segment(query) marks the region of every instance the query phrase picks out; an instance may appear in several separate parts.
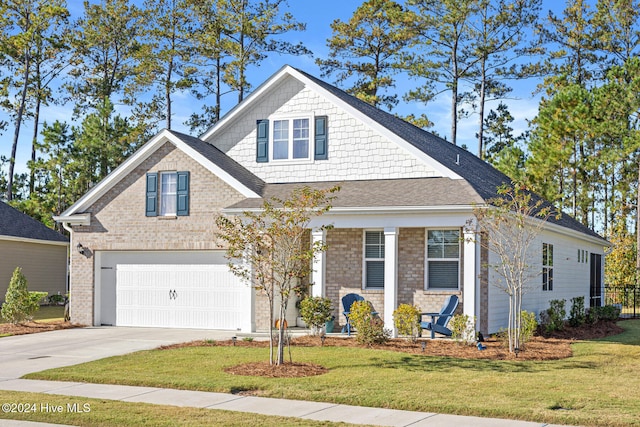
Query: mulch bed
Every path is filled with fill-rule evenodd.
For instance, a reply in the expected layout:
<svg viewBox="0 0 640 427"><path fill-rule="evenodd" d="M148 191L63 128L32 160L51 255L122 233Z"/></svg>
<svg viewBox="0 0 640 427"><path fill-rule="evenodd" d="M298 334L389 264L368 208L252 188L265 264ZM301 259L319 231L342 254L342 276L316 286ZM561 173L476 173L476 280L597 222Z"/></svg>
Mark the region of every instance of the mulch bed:
<svg viewBox="0 0 640 427"><path fill-rule="evenodd" d="M404 339L393 339L386 343L367 347L375 349L401 352L418 355L447 357L468 359L540 361L562 359L572 356L571 344L577 340L585 340L601 338L621 333L624 330L612 322L599 322L598 324L579 328L567 327L563 330L547 336L535 336L517 355L509 353L507 344L495 338L486 339L483 343L485 350L478 350L476 346L463 345L448 339L421 339L416 344ZM265 361L232 366L224 371L232 374L269 377L298 377L324 374L328 370L320 365L302 363L286 363L280 366L274 366ZM323 344L320 337L307 335L292 339L292 347L322 346L329 347L365 347L353 338L333 337L326 337ZM228 341L197 341L161 347L161 349L169 349L187 347L216 346L229 346L265 348L269 345L268 341ZM427 342L423 351L422 341Z"/></svg>
<svg viewBox="0 0 640 427"><path fill-rule="evenodd" d="M0 335L22 335L56 330L73 328L82 326L59 320L42 322L35 321L25 322L18 324L4 323L0 324Z"/></svg>

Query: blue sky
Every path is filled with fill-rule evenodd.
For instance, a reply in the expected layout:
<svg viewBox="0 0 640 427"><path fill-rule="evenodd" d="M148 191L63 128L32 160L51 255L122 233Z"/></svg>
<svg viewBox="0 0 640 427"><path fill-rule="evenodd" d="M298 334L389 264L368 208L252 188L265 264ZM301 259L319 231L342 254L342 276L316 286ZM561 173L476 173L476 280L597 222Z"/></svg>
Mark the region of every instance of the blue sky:
<svg viewBox="0 0 640 427"><path fill-rule="evenodd" d="M307 24L307 31L300 33L292 33L289 39L293 41L301 41L314 53L314 57L295 57L284 55L272 55L258 67L250 70L250 81L256 87L286 63L319 77L321 72L315 62L315 57L326 57L328 50L326 46L326 39L332 36L330 25L334 19L347 20L362 1L358 0L289 0L289 9L296 19ZM506 101L515 120L514 125L516 135L527 128L527 120L536 116L539 99L531 94L537 82L532 80L514 83L513 99ZM401 114L413 113L418 115L424 112L435 124L433 130L443 136L448 136L450 126L449 93L445 93L427 105L407 104L401 100L395 111ZM30 137L33 130L33 124L27 121L22 127L16 163L16 172L27 172L26 164L30 156ZM458 145L466 144L470 150L475 153L477 144L474 136L477 130L478 115L474 114L458 124ZM193 112L194 104L199 109L200 103L191 99L187 96L176 97L174 128L179 131L190 132L180 123ZM71 121L71 106L65 107L57 106L43 110L42 117L51 123L56 120ZM0 137L0 154L9 158L14 128L10 125ZM545 16L550 8L559 13L565 3L551 0L544 0L542 9ZM403 95L415 82L408 80L397 83L397 92ZM236 98L235 93L226 96L226 111L231 108ZM487 107L495 108L497 101ZM332 79L326 79L330 84ZM72 0L70 4L77 3Z"/></svg>

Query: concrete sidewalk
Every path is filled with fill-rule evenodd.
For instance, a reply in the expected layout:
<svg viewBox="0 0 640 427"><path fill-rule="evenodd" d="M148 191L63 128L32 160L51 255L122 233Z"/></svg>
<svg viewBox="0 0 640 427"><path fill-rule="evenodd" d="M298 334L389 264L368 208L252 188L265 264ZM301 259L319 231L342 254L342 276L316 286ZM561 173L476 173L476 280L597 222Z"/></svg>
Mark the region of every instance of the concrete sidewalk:
<svg viewBox="0 0 640 427"><path fill-rule="evenodd" d="M78 397L189 407L236 411L275 416L295 417L310 420L340 422L381 426L443 427L447 426L464 427L532 427L553 426L549 424L531 422L451 415L344 405L328 403L244 396L221 393L129 386L18 379L0 380L0 389L5 390L25 392L33 392L73 397L76 403ZM17 426L35 426L44 424L13 424ZM10 425L2 420L1 425Z"/></svg>
<svg viewBox="0 0 640 427"><path fill-rule="evenodd" d="M317 402L254 397L229 394L144 387L19 379L25 374L153 348L164 345L202 339L228 340L236 333L227 331L152 328L93 327L54 331L28 335L5 337L0 340L0 390L31 392L78 397L190 407L228 410L261 414L295 417L304 419L388 426L440 427L449 426L463 427L467 426L526 427L549 426L543 423L527 422L364 407ZM0 419L0 426L53 426L53 424L33 423Z"/></svg>

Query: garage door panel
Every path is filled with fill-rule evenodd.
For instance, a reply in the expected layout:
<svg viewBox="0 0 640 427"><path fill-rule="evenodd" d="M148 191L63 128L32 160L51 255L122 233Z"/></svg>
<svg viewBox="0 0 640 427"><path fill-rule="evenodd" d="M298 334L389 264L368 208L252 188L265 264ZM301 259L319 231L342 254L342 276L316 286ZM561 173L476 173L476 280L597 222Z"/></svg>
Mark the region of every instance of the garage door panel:
<svg viewBox="0 0 640 427"><path fill-rule="evenodd" d="M176 327L185 328L236 329L241 327L243 318L246 288L228 269L227 265L183 265L117 264L116 269L116 324L122 326Z"/></svg>

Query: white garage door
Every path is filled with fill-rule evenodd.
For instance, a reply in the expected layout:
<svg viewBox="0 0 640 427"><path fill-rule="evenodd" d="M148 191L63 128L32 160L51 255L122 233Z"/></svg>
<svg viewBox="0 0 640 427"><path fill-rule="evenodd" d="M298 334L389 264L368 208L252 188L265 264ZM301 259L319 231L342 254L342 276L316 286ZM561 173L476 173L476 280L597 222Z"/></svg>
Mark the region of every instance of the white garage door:
<svg viewBox="0 0 640 427"><path fill-rule="evenodd" d="M242 328L246 307L250 302L246 300L246 288L237 277L231 273L226 265L150 264L117 264L116 269L116 326L125 326L195 328L236 330Z"/></svg>

